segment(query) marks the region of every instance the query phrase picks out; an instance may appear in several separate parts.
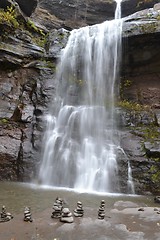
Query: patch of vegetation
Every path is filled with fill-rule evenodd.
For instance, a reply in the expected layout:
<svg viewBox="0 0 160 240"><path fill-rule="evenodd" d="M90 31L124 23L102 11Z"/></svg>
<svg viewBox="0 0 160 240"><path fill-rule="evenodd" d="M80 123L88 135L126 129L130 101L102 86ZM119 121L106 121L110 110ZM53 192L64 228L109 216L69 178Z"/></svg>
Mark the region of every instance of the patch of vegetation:
<svg viewBox="0 0 160 240"><path fill-rule="evenodd" d="M31 35L32 41L37 45L40 47L45 48L47 40L47 36L46 35L40 36L35 36L35 37Z"/></svg>
<svg viewBox="0 0 160 240"><path fill-rule="evenodd" d="M158 127L157 127L153 125L153 126L146 127L146 128L142 130L143 132L143 136L144 140L148 141L153 142L156 140L160 139L160 132L158 131Z"/></svg>
<svg viewBox="0 0 160 240"><path fill-rule="evenodd" d="M10 121L9 120L5 118L1 118L3 119L0 119L0 123L2 124L6 124Z"/></svg>
<svg viewBox="0 0 160 240"><path fill-rule="evenodd" d="M124 90L126 90L132 85L132 81L128 79L124 79L126 80L121 81L120 86L120 94L121 98L123 98Z"/></svg>
<svg viewBox="0 0 160 240"><path fill-rule="evenodd" d="M0 9L0 35L4 38L2 39L7 39L8 37L8 33L17 31L15 30L18 29L28 32L26 33L31 37L33 42L39 46L42 47L46 46L45 45L47 40L46 33L44 33L42 29L38 27L29 19L27 20L23 18L20 18L15 9L14 6L10 6L12 7L7 7L7 9L6 10Z"/></svg>
<svg viewBox="0 0 160 240"><path fill-rule="evenodd" d="M151 107L147 105L143 105L136 102L132 102L127 100L123 100L119 102L118 101L118 106L124 109L125 114L127 121L128 122L126 122L132 131L132 133L143 138L142 143L144 143L144 141L148 141L152 143L153 143L157 140L160 139L160 131L159 124L158 124L156 116L154 112L151 108Z"/></svg>
<svg viewBox="0 0 160 240"><path fill-rule="evenodd" d="M123 87L127 88L131 86L132 85L132 81L127 79L123 82Z"/></svg>
<svg viewBox="0 0 160 240"><path fill-rule="evenodd" d="M27 22L27 27L35 32L39 33L40 35L45 36L45 34L42 29L38 28L35 24L34 22L29 19Z"/></svg>
<svg viewBox="0 0 160 240"><path fill-rule="evenodd" d="M154 182L152 183L159 184L160 176L160 164L159 166L157 165L152 165L150 169L150 171L152 175L151 176L151 180ZM156 162L160 163L160 159L155 159L155 163Z"/></svg>
<svg viewBox="0 0 160 240"><path fill-rule="evenodd" d="M152 33L156 31L157 27L157 23L155 22L150 23L144 24L139 26L141 32L144 33Z"/></svg>
<svg viewBox="0 0 160 240"><path fill-rule="evenodd" d="M149 110L150 108L149 106L145 105L145 106L138 103L132 102L127 100L123 100L118 102L118 106L130 111L135 111L139 112L137 111L141 112L139 111Z"/></svg>
<svg viewBox="0 0 160 240"><path fill-rule="evenodd" d="M56 71L56 64L53 62L51 61L47 61L45 62L47 67L51 69L53 70L51 71Z"/></svg>
<svg viewBox="0 0 160 240"><path fill-rule="evenodd" d="M41 58L38 63L37 66L39 69L44 69L49 68L54 74L56 72L56 68L57 66L55 62L50 60L46 60L45 58ZM34 79L32 83L30 80L30 84L35 85Z"/></svg>
<svg viewBox="0 0 160 240"><path fill-rule="evenodd" d="M160 21L160 14L157 16L157 20Z"/></svg>
<svg viewBox="0 0 160 240"><path fill-rule="evenodd" d="M19 24L17 20L17 15L14 8L13 7L12 5L11 7L7 7L7 10L0 9L0 25L4 24L11 27L16 28L20 27L19 26Z"/></svg>

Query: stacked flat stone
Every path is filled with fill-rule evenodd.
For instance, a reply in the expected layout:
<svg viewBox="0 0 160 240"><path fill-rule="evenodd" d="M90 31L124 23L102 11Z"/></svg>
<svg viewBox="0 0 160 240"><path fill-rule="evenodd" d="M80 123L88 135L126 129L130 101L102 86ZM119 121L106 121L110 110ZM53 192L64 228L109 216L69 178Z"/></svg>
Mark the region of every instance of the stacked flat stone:
<svg viewBox="0 0 160 240"><path fill-rule="evenodd" d="M52 218L60 218L62 213L63 205L63 200L62 199L57 197L53 205L53 211L51 217Z"/></svg>
<svg viewBox="0 0 160 240"><path fill-rule="evenodd" d="M100 206L98 210L98 219L103 220L105 217L105 201L103 200L101 200L101 202Z"/></svg>
<svg viewBox="0 0 160 240"><path fill-rule="evenodd" d="M29 207L25 207L24 214L24 221L27 222L32 222L33 221L31 212Z"/></svg>
<svg viewBox="0 0 160 240"><path fill-rule="evenodd" d="M84 212L82 202L78 201L77 203L77 207L74 211L73 213L75 217L83 217Z"/></svg>
<svg viewBox="0 0 160 240"><path fill-rule="evenodd" d="M68 223L73 223L74 220L72 214L69 209L70 208L63 208L62 210L62 214L60 220L61 222Z"/></svg>
<svg viewBox="0 0 160 240"><path fill-rule="evenodd" d="M0 214L0 222L4 222L9 221L13 218L12 214L8 212L6 212L6 207L4 206L2 206L2 210Z"/></svg>

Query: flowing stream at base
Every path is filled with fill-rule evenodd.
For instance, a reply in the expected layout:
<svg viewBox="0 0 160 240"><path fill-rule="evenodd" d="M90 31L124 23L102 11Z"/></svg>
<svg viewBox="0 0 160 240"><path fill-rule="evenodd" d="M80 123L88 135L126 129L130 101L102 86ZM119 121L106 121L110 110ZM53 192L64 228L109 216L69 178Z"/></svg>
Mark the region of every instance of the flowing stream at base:
<svg viewBox="0 0 160 240"><path fill-rule="evenodd" d="M119 66L121 54L121 44L122 22L120 18L120 7L121 1L117 0L117 6L114 20L108 21L92 26L88 26L71 32L66 48L63 50L57 72L57 92L50 111L50 114L46 116L47 123L47 127L44 139L44 150L43 159L39 173L39 177L41 184L78 189L87 191L108 192L119 192L119 182L117 160L117 153L119 146L119 139L116 124L115 109L114 104L117 93L116 88L118 89L117 85Z"/></svg>

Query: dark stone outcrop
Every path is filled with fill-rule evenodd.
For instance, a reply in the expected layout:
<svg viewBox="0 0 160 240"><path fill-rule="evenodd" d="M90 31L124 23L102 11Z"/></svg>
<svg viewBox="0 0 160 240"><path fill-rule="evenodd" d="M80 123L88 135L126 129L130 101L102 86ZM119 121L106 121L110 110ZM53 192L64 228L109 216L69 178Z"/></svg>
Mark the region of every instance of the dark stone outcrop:
<svg viewBox="0 0 160 240"><path fill-rule="evenodd" d="M125 78L129 78L133 84L131 88L128 86L125 97L133 98L140 103L145 104L155 105L159 106L159 90L158 85L159 81L160 57L159 59L160 47L159 43L160 35L160 13L159 15L160 8L160 4L156 4L153 8L138 12L126 18L123 25L123 38L122 68L122 74ZM149 92L143 93L144 88ZM147 97L146 93L148 93L149 98ZM152 93L153 89L156 92Z"/></svg>
<svg viewBox="0 0 160 240"><path fill-rule="evenodd" d="M34 178L37 169L37 165L40 161L40 155L41 135L44 124L42 124L42 117L52 93L54 86L50 83L54 78L54 70L50 67L49 69L45 50L44 46L40 46L34 42L42 41L42 45L44 45L45 33L42 34L42 28L38 33L38 28L33 25L36 31L32 31L33 29L29 32L28 29L22 29L22 25L19 29L14 29L14 31L10 32L6 38L1 35L0 52L0 86L1 90L0 99L0 104L1 108L0 115L0 139L1 143L0 150L0 180L23 181L27 181ZM23 107L19 116L17 115L16 110L21 103L23 103Z"/></svg>
<svg viewBox="0 0 160 240"><path fill-rule="evenodd" d="M48 69L46 65L42 65L42 70L39 64L36 68L36 64L29 67L12 67L4 70L0 70L0 86L1 90L0 105L1 112L0 117L0 139L1 143L0 150L0 180L27 181L30 179L34 179L41 157L41 151L40 151L42 135L44 124L42 121L43 115L54 90L53 80L54 76L52 69ZM18 102L21 102L22 100L24 104L24 108L22 112L22 121L16 122L11 119Z"/></svg>
<svg viewBox="0 0 160 240"><path fill-rule="evenodd" d="M114 14L116 5L116 2L113 0L107 0L109 1L103 0L83 0L79 1L75 0L40 0L39 3L39 7L46 10L51 14L55 16L60 22L61 20L61 27L70 28L75 28L87 25L91 25L103 22L104 21L109 20L114 18ZM143 9L153 7L154 4L159 2L159 0L142 1L140 0L123 0L122 3L122 17L124 17Z"/></svg>
<svg viewBox="0 0 160 240"><path fill-rule="evenodd" d="M26 16L29 16L27 17L31 16L31 15L35 10L37 6L38 0L26 0L28 1L24 0L1 0L0 3L0 8L4 8L5 10L8 6L10 7L12 3L17 2L20 8Z"/></svg>
<svg viewBox="0 0 160 240"><path fill-rule="evenodd" d="M144 142L144 146L146 153L147 157L151 158L155 158L159 159L158 158L160 159L160 142L158 141L156 142L155 140L154 143L148 142ZM160 166L160 163L159 164Z"/></svg>
<svg viewBox="0 0 160 240"><path fill-rule="evenodd" d="M27 64L29 57L29 61L38 59L43 56L44 52L44 50L40 47L36 45L31 42L27 42L27 39L30 40L28 36L27 37L25 33L23 34L22 32L20 33L22 38L26 36L26 41L24 41L18 37L8 36L8 38L6 42L2 41L0 45L0 51L1 55L0 62L1 63L0 68L3 69L4 69L4 65L8 64L7 63L11 66L13 65L16 67L24 65L22 64ZM17 35L19 34L17 30Z"/></svg>
<svg viewBox="0 0 160 240"><path fill-rule="evenodd" d="M155 203L160 203L160 196L156 196L154 199Z"/></svg>
<svg viewBox="0 0 160 240"><path fill-rule="evenodd" d="M147 0L149 1L142 0L144 1L140 0L122 0L122 17L124 17L132 14L139 11L153 7L154 4L159 3L159 0Z"/></svg>

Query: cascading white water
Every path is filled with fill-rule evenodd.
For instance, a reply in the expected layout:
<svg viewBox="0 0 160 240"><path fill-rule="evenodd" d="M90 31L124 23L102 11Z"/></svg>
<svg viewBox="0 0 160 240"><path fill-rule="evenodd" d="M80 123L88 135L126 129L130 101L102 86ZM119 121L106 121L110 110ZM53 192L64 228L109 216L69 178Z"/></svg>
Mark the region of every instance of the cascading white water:
<svg viewBox="0 0 160 240"><path fill-rule="evenodd" d="M132 172L130 164L130 161L128 161L128 179L127 183L128 187L128 192L133 193L134 195L135 191L135 190L132 177Z"/></svg>
<svg viewBox="0 0 160 240"><path fill-rule="evenodd" d="M48 126L45 134L43 159L39 173L39 177L42 184L63 187L82 189L86 191L90 191L113 192L118 191L118 174L116 154L117 148L119 144L117 133L114 109L114 103L116 95L115 84L118 74L120 58L122 22L120 18L120 7L121 1L117 0L117 6L115 16L115 20L105 22L92 26L88 26L71 32L66 48L63 50L59 65L58 64L57 79L58 83L56 97L53 102L53 108L50 114L46 118Z"/></svg>

